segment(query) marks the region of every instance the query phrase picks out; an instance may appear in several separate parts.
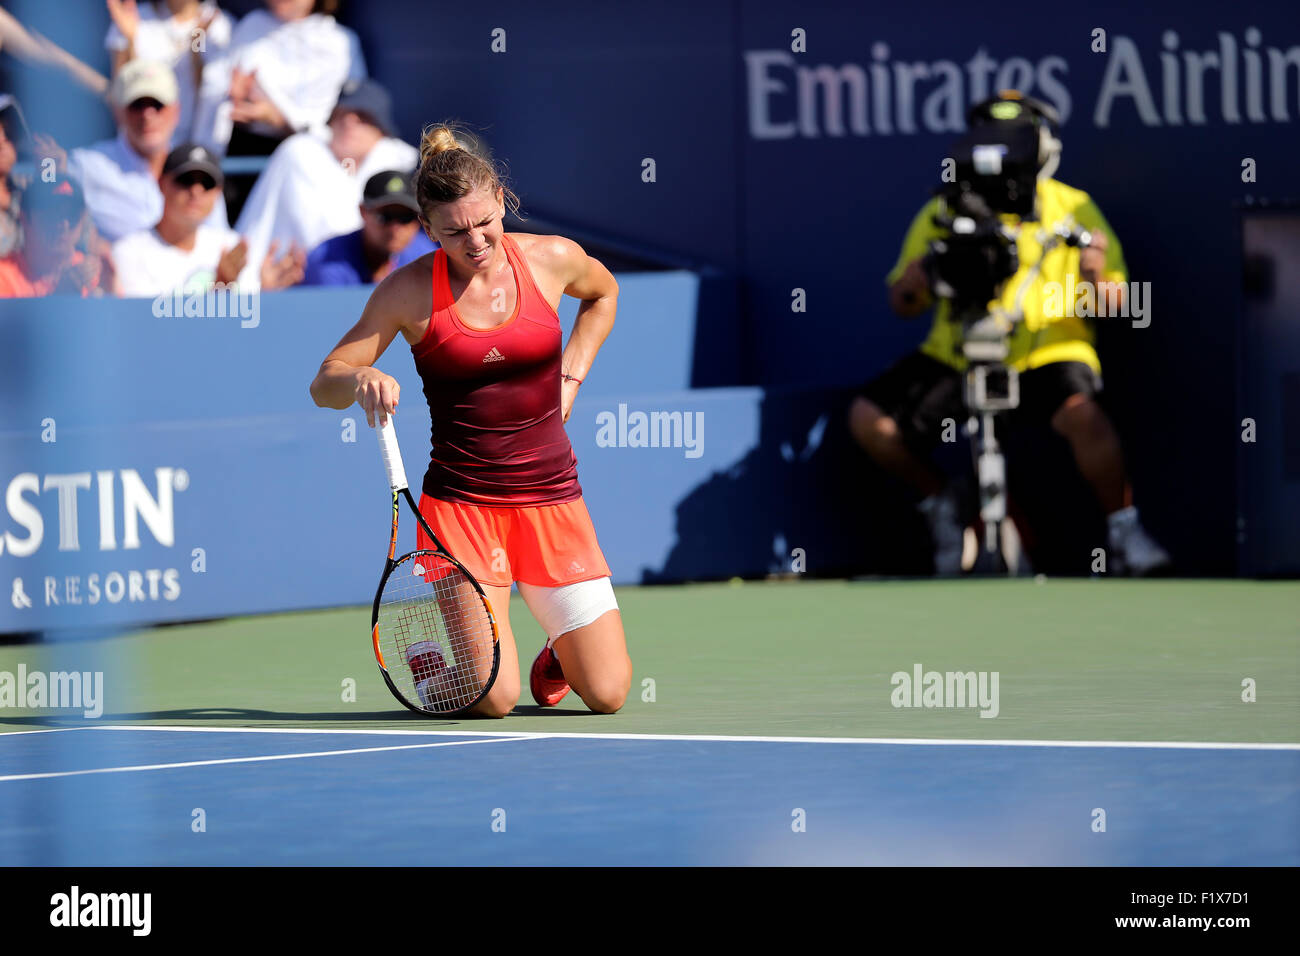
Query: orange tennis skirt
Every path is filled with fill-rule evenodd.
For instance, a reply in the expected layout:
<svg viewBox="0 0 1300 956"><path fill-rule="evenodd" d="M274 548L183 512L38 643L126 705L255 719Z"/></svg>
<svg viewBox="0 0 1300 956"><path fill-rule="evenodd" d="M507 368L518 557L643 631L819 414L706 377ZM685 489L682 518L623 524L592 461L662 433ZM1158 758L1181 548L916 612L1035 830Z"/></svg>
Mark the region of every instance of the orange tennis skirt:
<svg viewBox="0 0 1300 956"><path fill-rule="evenodd" d="M557 504L522 507L481 506L433 498L423 493L418 504L422 515L446 548L482 585L508 587L515 581L545 587L557 587L610 576L611 572L598 543L591 519L582 498ZM433 546L421 527L417 531L417 546L423 550Z"/></svg>

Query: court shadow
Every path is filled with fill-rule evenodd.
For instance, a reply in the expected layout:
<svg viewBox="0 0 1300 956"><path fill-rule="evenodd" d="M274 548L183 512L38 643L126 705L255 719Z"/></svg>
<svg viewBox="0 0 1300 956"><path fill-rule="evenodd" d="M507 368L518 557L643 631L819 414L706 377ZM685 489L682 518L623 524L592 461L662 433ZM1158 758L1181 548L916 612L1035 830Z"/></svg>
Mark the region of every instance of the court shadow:
<svg viewBox="0 0 1300 956"><path fill-rule="evenodd" d="M99 725L144 721L172 721L199 722L205 721L292 722L331 723L404 722L426 726L473 724L483 723L491 718L442 718L425 716L400 708L387 711L357 712L286 712L241 708L201 708L105 714L95 719L62 715L10 717L4 720L4 724L44 728L92 728Z"/></svg>
<svg viewBox="0 0 1300 956"><path fill-rule="evenodd" d="M856 390L847 388L768 388L758 404L758 442L740 459L713 472L679 501L675 509L676 540L659 568L642 567L642 584L652 584L801 573L833 578L863 574L926 574L931 568L924 521L905 500L900 508L894 500L899 494L882 471L873 468L848 431L848 411ZM711 427L734 427L734 422L719 422Z"/></svg>
<svg viewBox="0 0 1300 956"><path fill-rule="evenodd" d="M585 708L581 709L558 709L554 707L543 707L536 705L522 705L516 705L509 716L532 716L549 717L580 716L592 717L597 716L608 716L595 713Z"/></svg>
<svg viewBox="0 0 1300 956"><path fill-rule="evenodd" d="M404 709L358 712L286 712L244 708L195 708L156 711L112 713L93 719L69 715L38 715L8 717L3 724L38 729L56 729L91 728L123 723L173 721L188 722L218 721L225 722L271 723L302 722L326 724L381 722L388 723L401 722L423 727L482 726L503 726L500 719L480 717L441 718L421 715ZM534 705L517 705L510 716L596 716L590 710L545 708Z"/></svg>

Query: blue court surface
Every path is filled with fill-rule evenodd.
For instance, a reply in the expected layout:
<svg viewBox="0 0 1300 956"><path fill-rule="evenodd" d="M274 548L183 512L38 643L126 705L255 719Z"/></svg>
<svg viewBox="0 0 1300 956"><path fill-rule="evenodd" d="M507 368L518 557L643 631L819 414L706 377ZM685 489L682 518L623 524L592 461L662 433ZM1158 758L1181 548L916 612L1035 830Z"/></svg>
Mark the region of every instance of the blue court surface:
<svg viewBox="0 0 1300 956"><path fill-rule="evenodd" d="M1300 865L1300 745L946 741L413 731L289 731L105 726L0 734L0 862L6 865L678 865L825 864L956 865Z"/></svg>

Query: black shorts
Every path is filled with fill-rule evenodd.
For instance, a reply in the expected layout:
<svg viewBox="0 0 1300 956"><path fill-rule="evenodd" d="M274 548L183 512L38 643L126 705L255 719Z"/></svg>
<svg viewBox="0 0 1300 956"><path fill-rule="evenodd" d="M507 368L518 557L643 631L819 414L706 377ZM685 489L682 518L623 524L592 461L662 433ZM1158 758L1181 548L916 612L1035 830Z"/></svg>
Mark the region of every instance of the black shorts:
<svg viewBox="0 0 1300 956"><path fill-rule="evenodd" d="M859 392L897 422L907 444L917 448L928 448L940 439L946 418L962 424L970 415L964 401L964 374L922 352L913 352L904 357L879 376L864 385ZM1007 415L1013 424L1047 424L1066 399L1075 394L1097 395L1101 390L1100 379L1087 364L1080 362L1056 362L1020 373L1020 405Z"/></svg>

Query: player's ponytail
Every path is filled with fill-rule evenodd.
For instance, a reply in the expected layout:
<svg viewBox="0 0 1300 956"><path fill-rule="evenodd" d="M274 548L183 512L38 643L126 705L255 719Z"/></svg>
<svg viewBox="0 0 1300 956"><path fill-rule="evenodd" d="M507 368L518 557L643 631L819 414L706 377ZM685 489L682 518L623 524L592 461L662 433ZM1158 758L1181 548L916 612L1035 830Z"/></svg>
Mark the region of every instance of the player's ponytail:
<svg viewBox="0 0 1300 956"><path fill-rule="evenodd" d="M502 189L507 208L518 216L519 198L505 183L505 174L491 157L484 144L464 128L449 122L427 126L422 135L419 152L419 165L414 177L414 189L424 220L428 222L433 207L458 200L483 187L494 195Z"/></svg>

